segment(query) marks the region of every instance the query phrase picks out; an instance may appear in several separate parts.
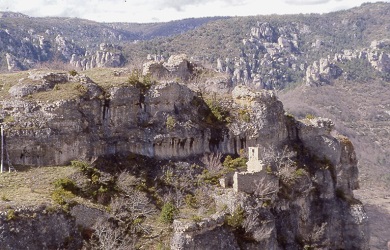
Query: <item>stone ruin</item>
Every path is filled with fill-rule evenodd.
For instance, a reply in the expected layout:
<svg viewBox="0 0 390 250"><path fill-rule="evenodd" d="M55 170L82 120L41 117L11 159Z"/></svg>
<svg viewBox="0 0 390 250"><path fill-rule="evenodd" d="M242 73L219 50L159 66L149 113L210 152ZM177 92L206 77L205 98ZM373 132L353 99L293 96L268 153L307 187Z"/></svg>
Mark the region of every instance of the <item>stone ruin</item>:
<svg viewBox="0 0 390 250"><path fill-rule="evenodd" d="M250 172L260 172L262 169L263 171L263 165L264 165L260 159L260 156L259 147L248 147L248 154L247 171Z"/></svg>
<svg viewBox="0 0 390 250"><path fill-rule="evenodd" d="M235 192L244 192L250 194L252 194L256 192L259 186L263 186L259 182L267 181L265 182L271 181L272 176L267 173L264 168L264 164L261 160L260 151L260 147L248 147L248 154L247 171L243 172L237 172L229 174L219 180L222 187L227 188L232 187Z"/></svg>

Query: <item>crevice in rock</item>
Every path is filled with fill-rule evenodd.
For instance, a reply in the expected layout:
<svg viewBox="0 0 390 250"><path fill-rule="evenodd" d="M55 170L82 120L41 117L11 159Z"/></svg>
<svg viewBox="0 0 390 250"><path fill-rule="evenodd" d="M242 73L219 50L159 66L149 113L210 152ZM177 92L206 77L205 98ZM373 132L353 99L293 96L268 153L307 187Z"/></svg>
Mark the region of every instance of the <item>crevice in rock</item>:
<svg viewBox="0 0 390 250"><path fill-rule="evenodd" d="M107 118L109 110L110 103L110 99L104 99L103 108L103 120L105 120Z"/></svg>

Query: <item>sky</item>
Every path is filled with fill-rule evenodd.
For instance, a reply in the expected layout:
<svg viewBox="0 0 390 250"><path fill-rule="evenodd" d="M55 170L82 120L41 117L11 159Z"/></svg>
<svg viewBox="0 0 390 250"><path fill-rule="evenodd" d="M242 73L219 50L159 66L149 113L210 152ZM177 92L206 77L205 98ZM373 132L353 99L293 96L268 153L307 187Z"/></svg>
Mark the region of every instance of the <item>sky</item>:
<svg viewBox="0 0 390 250"><path fill-rule="evenodd" d="M100 22L134 22L138 23L157 22L161 22L196 17L225 16L245 16L256 15L279 14L320 13L326 13L350 8L358 6L366 2L377 2L366 0L0 0L0 11L7 11L20 12L29 16L38 17L56 16L63 17L75 17L92 20ZM390 2L390 0L385 0L381 2Z"/></svg>

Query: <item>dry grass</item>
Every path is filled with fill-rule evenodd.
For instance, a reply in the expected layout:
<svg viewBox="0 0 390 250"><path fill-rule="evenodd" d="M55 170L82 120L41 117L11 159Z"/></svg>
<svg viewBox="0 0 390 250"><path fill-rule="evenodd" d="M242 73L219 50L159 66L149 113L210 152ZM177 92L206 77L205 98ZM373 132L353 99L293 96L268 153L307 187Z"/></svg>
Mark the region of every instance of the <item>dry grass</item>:
<svg viewBox="0 0 390 250"><path fill-rule="evenodd" d="M51 102L59 100L71 100L79 98L79 97L84 94L77 88L80 84L78 83L70 82L68 83L56 85L56 89L55 89L48 91L41 92L35 93L30 96L25 97L25 98L38 101L47 102Z"/></svg>
<svg viewBox="0 0 390 250"><path fill-rule="evenodd" d="M125 68L95 68L90 70L79 72L79 74L84 74L90 78L101 87L104 89L108 89L109 87L126 84L127 81L131 73L129 69ZM69 100L78 98L82 94L77 88L78 83L68 82L70 83L58 84L53 90L35 93L29 96L26 96L25 99L38 100L36 101L50 102L58 100ZM11 87L18 83L20 79L29 77L29 71L22 71L20 72L5 74L0 74L0 100L12 98L11 97L8 92ZM51 72L58 73L67 73L67 71L43 69L34 70L34 73L47 73Z"/></svg>
<svg viewBox="0 0 390 250"><path fill-rule="evenodd" d="M32 206L44 203L52 203L51 197L51 193L54 189L52 182L57 179L67 177L74 173L78 169L68 166L59 166L55 167L37 167L25 169L21 169L18 171L9 173L7 172L0 174L0 210L8 206Z"/></svg>
<svg viewBox="0 0 390 250"><path fill-rule="evenodd" d="M79 72L80 74L84 74L90 78L101 87L104 89L117 85L121 85L125 83L128 79L131 74L130 70L126 68L93 68L95 69L86 70L88 71Z"/></svg>
<svg viewBox="0 0 390 250"><path fill-rule="evenodd" d="M6 74L0 74L0 99L2 100L10 97L8 91L13 85L17 84L20 79L28 77L28 73L27 71L23 71L21 72Z"/></svg>

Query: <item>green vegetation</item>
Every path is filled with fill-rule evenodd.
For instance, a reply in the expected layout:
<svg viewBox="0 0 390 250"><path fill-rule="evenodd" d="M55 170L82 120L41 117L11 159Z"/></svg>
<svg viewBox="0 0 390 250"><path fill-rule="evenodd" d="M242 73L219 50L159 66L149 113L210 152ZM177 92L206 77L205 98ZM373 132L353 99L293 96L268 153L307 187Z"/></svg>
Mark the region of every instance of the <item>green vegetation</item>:
<svg viewBox="0 0 390 250"><path fill-rule="evenodd" d="M305 169L299 168L295 170L294 175L295 178L299 178L304 176L308 176L308 173Z"/></svg>
<svg viewBox="0 0 390 250"><path fill-rule="evenodd" d="M250 114L249 110L245 109L241 109L238 111L239 119L241 120L248 123L250 122Z"/></svg>
<svg viewBox="0 0 390 250"><path fill-rule="evenodd" d="M315 119L316 117L314 115L310 114L306 114L306 117L305 118L309 120Z"/></svg>
<svg viewBox="0 0 390 250"><path fill-rule="evenodd" d="M3 121L5 123L11 123L15 122L15 120L14 116L6 116Z"/></svg>
<svg viewBox="0 0 390 250"><path fill-rule="evenodd" d="M39 205L43 203L48 203L52 202L52 192L56 189L53 184L53 180L62 179L67 178L77 170L71 166L65 167L58 166L54 167L26 168L21 168L16 165L17 172L6 173L0 174L0 196L5 199L12 201L16 206L21 205L30 206ZM8 202L0 203L0 209L6 210L5 209Z"/></svg>
<svg viewBox="0 0 390 250"><path fill-rule="evenodd" d="M238 170L242 170L246 168L246 165L247 159L243 157L238 157L233 159L233 157L229 155L227 155L223 163L224 168L225 166L225 171L229 172L233 172Z"/></svg>
<svg viewBox="0 0 390 250"><path fill-rule="evenodd" d="M231 215L226 216L225 221L226 224L236 229L240 228L242 225L244 221L245 217L245 210L240 206L239 205Z"/></svg>
<svg viewBox="0 0 390 250"><path fill-rule="evenodd" d="M376 70L371 66L370 62L366 59L361 59L353 58L355 59L348 60L341 63L339 63L339 65L343 70L345 72L346 76L347 79L352 81L362 83L372 81L378 74Z"/></svg>
<svg viewBox="0 0 390 250"><path fill-rule="evenodd" d="M187 206L191 208L196 208L198 207L197 200L195 196L191 194L187 194L185 197L185 200L184 201Z"/></svg>
<svg viewBox="0 0 390 250"><path fill-rule="evenodd" d="M73 69L72 71L71 69L68 73L70 74L68 75L75 76L79 73L77 71Z"/></svg>
<svg viewBox="0 0 390 250"><path fill-rule="evenodd" d="M77 193L78 189L74 181L68 178L60 178L62 179L58 179L53 183L55 188L58 189L63 189L72 193Z"/></svg>
<svg viewBox="0 0 390 250"><path fill-rule="evenodd" d="M156 84L156 81L153 80L151 76L152 75L147 75L143 76L140 70L133 70L130 75L127 81L127 83L141 90L141 93L145 93L146 91L150 89L153 84Z"/></svg>
<svg viewBox="0 0 390 250"><path fill-rule="evenodd" d="M198 177L199 179L198 183L200 184L204 183L205 184L217 185L219 184L219 180L222 176L222 173L211 173L209 170L205 169L201 172L203 173Z"/></svg>
<svg viewBox="0 0 390 250"><path fill-rule="evenodd" d="M68 204L72 203L73 198L75 198L75 196L72 192L65 190L62 188L56 188L52 193L51 197L54 202L59 205L64 206Z"/></svg>
<svg viewBox="0 0 390 250"><path fill-rule="evenodd" d="M88 90L87 87L79 83L78 83L74 86L74 90L76 90L80 95L81 96L86 94Z"/></svg>
<svg viewBox="0 0 390 250"><path fill-rule="evenodd" d="M174 206L172 202L168 202L163 205L160 215L160 221L167 224L171 224L173 222L174 218L177 213L178 212L176 207Z"/></svg>
<svg viewBox="0 0 390 250"><path fill-rule="evenodd" d="M11 200L7 197L7 196L3 194L1 197L1 200L7 202Z"/></svg>
<svg viewBox="0 0 390 250"><path fill-rule="evenodd" d="M15 215L15 210L13 209L9 209L8 208L6 217L7 221L14 220L17 218L16 213Z"/></svg>
<svg viewBox="0 0 390 250"><path fill-rule="evenodd" d="M79 190L77 186L74 181L66 177L67 178L60 178L53 182L53 184L55 188L51 195L52 200L57 204L60 205L67 210L69 206L74 204L75 202L74 200L75 196Z"/></svg>
<svg viewBox="0 0 390 250"><path fill-rule="evenodd" d="M170 131L174 129L176 125L176 121L175 118L169 115L166 119L166 126L167 130L171 130Z"/></svg>
<svg viewBox="0 0 390 250"><path fill-rule="evenodd" d="M210 124L216 123L227 123L231 122L230 114L228 110L221 105L220 101L216 100L215 98L209 99L205 98L205 102L209 108L211 113L206 117L206 122Z"/></svg>

